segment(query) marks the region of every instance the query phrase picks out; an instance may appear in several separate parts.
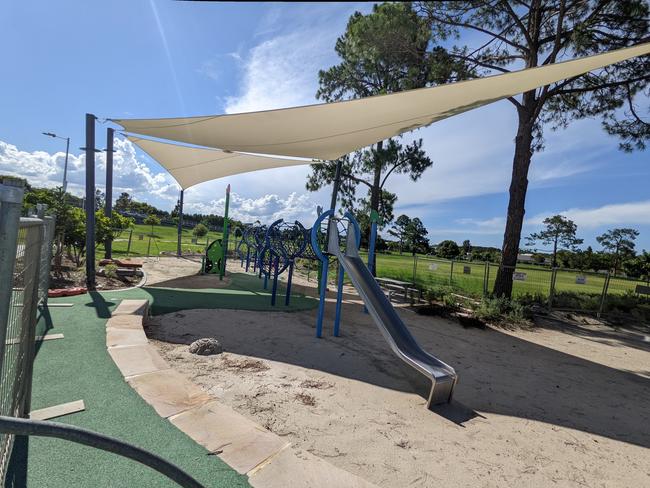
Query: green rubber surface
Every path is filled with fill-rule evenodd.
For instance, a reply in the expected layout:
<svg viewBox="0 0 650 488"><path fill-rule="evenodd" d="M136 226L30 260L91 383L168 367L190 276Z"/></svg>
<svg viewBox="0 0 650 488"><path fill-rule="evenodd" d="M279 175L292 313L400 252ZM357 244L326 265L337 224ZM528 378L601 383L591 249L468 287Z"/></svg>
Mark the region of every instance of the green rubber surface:
<svg viewBox="0 0 650 488"><path fill-rule="evenodd" d="M292 311L314 308L318 302L314 299L293 295L291 307L284 307L283 294L278 296L279 307L270 307L270 293L261 290L260 280L252 275L233 275L231 289L185 290L158 288L145 288L50 299L50 303L74 303L73 307L52 307L41 312L38 329L50 333L64 333L64 339L45 341L38 344L33 379L32 410L78 400L85 401L86 411L61 417L52 421L71 424L115 437L151 451L178 465L208 487L249 487L245 476L239 475L217 457L212 455L156 413L124 380L105 349L105 322L122 299L147 298L151 303L152 313L159 314L191 308L228 308L232 309ZM162 475L140 464L113 454L58 439L31 437L26 445L18 439L12 458L7 486L52 487L170 487L178 486Z"/></svg>
<svg viewBox="0 0 650 488"><path fill-rule="evenodd" d="M289 306L284 306L285 287L279 283L275 306L271 306L271 280L269 280L268 289L264 290L262 284L264 280L252 275L243 273L236 273L229 276L231 280L229 288L213 289L191 289L165 288L153 286L121 291L110 292L105 295L115 299L148 299L151 305L151 314L156 315L189 309L217 309L221 308L260 311L272 311L289 312L315 309L318 305L318 299L301 295L292 294Z"/></svg>

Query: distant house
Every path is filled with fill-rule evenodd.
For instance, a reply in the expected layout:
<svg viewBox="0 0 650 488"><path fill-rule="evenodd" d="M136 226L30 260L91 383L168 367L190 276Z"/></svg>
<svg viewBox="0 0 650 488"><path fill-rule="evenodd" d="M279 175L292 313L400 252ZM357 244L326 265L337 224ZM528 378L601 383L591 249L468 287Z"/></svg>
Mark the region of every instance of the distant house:
<svg viewBox="0 0 650 488"><path fill-rule="evenodd" d="M534 264L540 262L536 260L533 254L527 253L520 253L522 254L518 254L517 259L518 262L528 264Z"/></svg>

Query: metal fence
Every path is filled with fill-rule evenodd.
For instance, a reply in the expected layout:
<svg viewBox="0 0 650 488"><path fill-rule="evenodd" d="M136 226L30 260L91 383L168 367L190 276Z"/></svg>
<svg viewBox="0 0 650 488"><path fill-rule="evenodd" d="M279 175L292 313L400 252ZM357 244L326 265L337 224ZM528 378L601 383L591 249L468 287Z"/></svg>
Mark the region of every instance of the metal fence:
<svg viewBox="0 0 650 488"><path fill-rule="evenodd" d="M512 279L513 287L513 296L520 297L527 295L547 303L549 307L555 308L589 310L600 312L606 312L623 297L637 292L637 285L647 286L647 282L609 274L562 268L552 268L536 265L521 264L514 267L508 267L495 263L443 259L429 256L415 255L381 254L377 255L377 276L403 280L411 282L423 289L439 286L451 286L458 290L474 296L486 295L492 292L496 278L500 270L505 270Z"/></svg>
<svg viewBox="0 0 650 488"><path fill-rule="evenodd" d="M0 416L26 417L30 411L32 377L35 348L35 335L38 307L46 304L49 279L52 241L54 233L54 220L50 218L20 218L23 184L10 180L4 180L0 185ZM14 435L0 434L0 479L4 479L14 440Z"/></svg>

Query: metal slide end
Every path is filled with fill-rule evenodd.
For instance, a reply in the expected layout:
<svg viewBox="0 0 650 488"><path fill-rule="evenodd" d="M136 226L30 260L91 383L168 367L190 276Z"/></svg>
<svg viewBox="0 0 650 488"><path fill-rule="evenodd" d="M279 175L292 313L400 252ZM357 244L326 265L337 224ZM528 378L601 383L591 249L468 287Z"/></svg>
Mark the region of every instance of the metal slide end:
<svg viewBox="0 0 650 488"><path fill-rule="evenodd" d="M453 390L457 381L456 375L450 375L439 378L433 380L432 386L427 403L427 407L430 409L434 406L452 402Z"/></svg>

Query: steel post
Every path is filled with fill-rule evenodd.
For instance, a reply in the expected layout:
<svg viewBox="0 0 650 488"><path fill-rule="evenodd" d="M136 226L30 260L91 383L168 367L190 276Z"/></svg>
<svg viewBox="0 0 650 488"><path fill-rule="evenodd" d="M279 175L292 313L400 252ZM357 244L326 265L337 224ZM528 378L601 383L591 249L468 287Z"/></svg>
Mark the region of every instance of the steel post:
<svg viewBox="0 0 650 488"><path fill-rule="evenodd" d="M107 128L106 164L106 177L105 200L105 215L108 219L112 218L113 181L113 176L114 130L113 128ZM106 239L105 246L105 259L112 259L112 240L110 236Z"/></svg>
<svg viewBox="0 0 650 488"><path fill-rule="evenodd" d="M181 243L182 235L183 211L184 190L182 188L180 192L179 203L178 228L177 245L177 256L181 257L182 251Z"/></svg>
<svg viewBox="0 0 650 488"><path fill-rule="evenodd" d="M93 291L96 289L95 266L95 123L96 117L92 114L86 113L86 143L85 147L86 165L85 198L86 224L86 283L89 291Z"/></svg>

